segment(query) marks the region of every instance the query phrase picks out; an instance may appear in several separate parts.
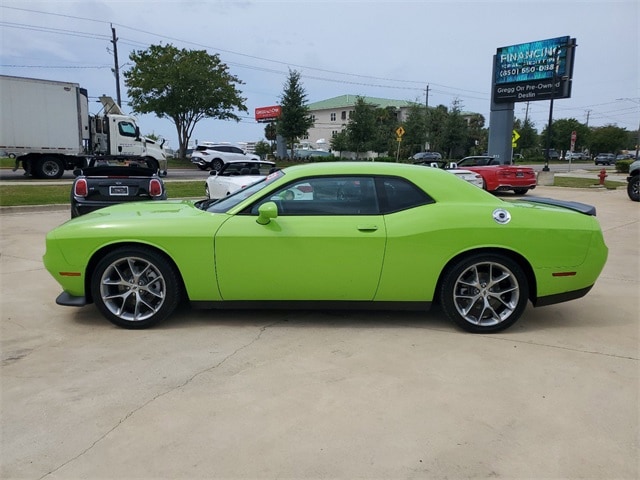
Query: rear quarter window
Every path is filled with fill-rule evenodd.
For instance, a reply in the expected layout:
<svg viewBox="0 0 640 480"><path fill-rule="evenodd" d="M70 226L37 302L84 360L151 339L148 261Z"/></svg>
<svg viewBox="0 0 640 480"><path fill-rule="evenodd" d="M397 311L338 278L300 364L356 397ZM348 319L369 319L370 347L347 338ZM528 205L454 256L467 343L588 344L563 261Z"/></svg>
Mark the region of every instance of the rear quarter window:
<svg viewBox="0 0 640 480"><path fill-rule="evenodd" d="M412 183L402 178L391 178L387 177L378 179L380 192L382 192L381 213L386 214L404 210L433 203L435 202L427 193Z"/></svg>

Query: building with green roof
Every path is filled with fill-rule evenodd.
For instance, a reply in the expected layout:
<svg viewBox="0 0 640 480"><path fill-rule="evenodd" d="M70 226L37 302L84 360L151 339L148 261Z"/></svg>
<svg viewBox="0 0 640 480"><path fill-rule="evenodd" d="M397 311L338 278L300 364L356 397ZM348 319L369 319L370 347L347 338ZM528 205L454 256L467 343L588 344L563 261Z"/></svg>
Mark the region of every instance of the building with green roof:
<svg viewBox="0 0 640 480"><path fill-rule="evenodd" d="M395 107L399 122L403 122L406 118L410 108L415 103L410 101L388 99L347 94L340 96L308 104L309 110L314 120L314 125L309 131L307 136L302 143L309 143L313 148L317 147L325 149L330 148L330 141L333 136L340 132L345 128L352 113L354 111L356 102L359 97L363 98L365 102L379 108Z"/></svg>

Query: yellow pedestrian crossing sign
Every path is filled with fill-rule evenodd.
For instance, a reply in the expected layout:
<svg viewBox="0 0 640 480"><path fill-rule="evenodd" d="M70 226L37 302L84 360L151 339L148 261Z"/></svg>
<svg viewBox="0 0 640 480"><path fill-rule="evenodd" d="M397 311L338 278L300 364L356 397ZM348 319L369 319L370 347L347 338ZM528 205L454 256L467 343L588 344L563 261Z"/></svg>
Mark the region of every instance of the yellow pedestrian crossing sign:
<svg viewBox="0 0 640 480"><path fill-rule="evenodd" d="M404 135L405 131L403 127L401 126L399 126L395 131L398 137L402 137Z"/></svg>
<svg viewBox="0 0 640 480"><path fill-rule="evenodd" d="M517 147L517 142L520 137L520 134L514 129L512 132L512 146L513 148Z"/></svg>

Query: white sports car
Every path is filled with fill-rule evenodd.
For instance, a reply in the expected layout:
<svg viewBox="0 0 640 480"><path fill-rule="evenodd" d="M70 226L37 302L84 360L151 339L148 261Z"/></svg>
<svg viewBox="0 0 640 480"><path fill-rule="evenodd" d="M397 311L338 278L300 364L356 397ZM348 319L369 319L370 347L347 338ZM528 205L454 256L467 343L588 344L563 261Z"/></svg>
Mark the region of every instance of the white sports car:
<svg viewBox="0 0 640 480"><path fill-rule="evenodd" d="M205 190L206 196L210 199L219 199L231 194L264 178L276 168L274 162L253 160L238 160L236 161L230 161L224 164L220 171L212 170L205 184Z"/></svg>

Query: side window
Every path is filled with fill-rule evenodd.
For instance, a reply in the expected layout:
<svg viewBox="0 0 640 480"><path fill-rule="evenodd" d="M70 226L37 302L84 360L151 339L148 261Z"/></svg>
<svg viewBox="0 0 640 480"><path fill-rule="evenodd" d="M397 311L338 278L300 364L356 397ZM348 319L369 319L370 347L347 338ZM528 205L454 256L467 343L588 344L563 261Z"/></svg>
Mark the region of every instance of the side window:
<svg viewBox="0 0 640 480"><path fill-rule="evenodd" d="M278 207L278 214L283 216L334 215L378 215L379 211L374 179L370 177L347 176L345 177L324 177L308 178L298 182L291 183L271 194L256 204L251 210L252 214L257 214L258 207L265 202L274 201Z"/></svg>
<svg viewBox="0 0 640 480"><path fill-rule="evenodd" d="M136 130L135 125L129 122L119 122L118 125L119 133L123 136L136 137Z"/></svg>
<svg viewBox="0 0 640 480"><path fill-rule="evenodd" d="M331 113L330 116L330 120L332 121L336 121L336 113Z"/></svg>
<svg viewBox="0 0 640 480"><path fill-rule="evenodd" d="M386 214L432 203L435 201L422 190L413 184L404 179L395 177L380 178L382 194L382 213Z"/></svg>

